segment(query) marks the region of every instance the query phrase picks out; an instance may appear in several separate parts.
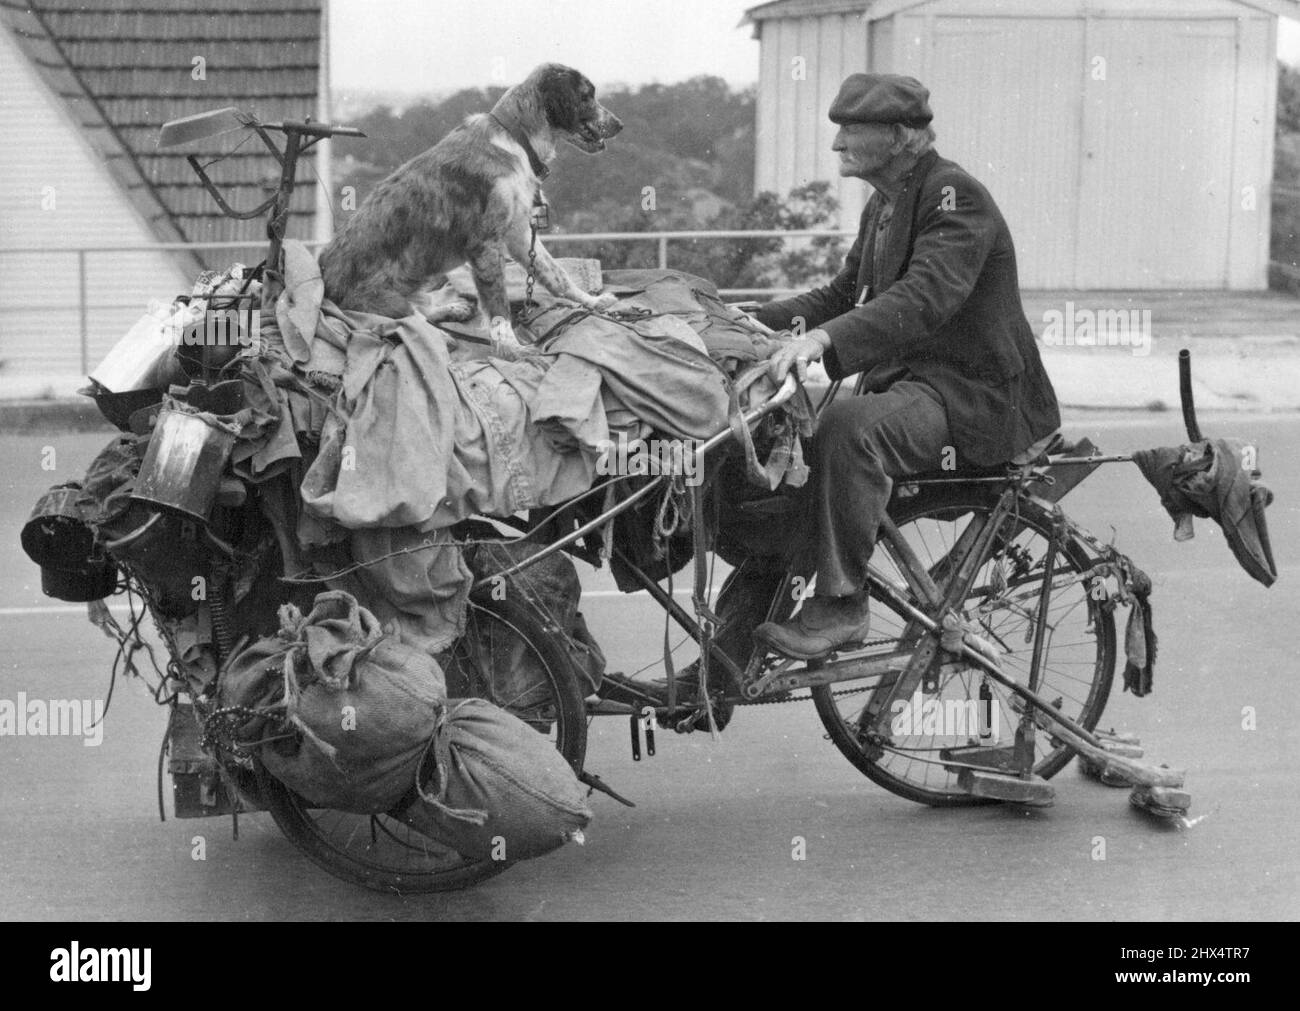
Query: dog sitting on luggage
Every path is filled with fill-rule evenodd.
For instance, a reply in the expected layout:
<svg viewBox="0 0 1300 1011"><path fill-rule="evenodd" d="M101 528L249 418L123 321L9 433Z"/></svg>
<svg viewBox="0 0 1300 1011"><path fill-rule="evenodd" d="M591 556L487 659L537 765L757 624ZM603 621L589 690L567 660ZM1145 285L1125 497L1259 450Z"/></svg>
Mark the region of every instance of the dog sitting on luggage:
<svg viewBox="0 0 1300 1011"><path fill-rule="evenodd" d="M411 314L423 293L443 285L448 270L468 261L497 352L512 358L522 349L511 328L505 274L507 253L520 263L529 263L531 236L530 218L560 139L592 155L624 127L621 121L596 101L594 85L578 71L556 64L544 64L502 96L490 113L473 115L430 149L407 162L378 184L319 256L327 297L343 308L398 318ZM617 301L612 295L593 296L581 290L538 241L532 247L537 280L553 294L599 312Z"/></svg>

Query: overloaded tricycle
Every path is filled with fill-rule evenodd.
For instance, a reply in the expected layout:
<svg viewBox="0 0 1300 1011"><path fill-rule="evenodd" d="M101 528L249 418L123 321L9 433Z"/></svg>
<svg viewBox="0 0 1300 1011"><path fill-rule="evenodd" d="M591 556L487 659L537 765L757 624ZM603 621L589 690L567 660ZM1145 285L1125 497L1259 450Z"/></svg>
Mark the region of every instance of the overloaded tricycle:
<svg viewBox="0 0 1300 1011"><path fill-rule="evenodd" d="M627 802L583 765L591 717L627 720L634 760L655 751L665 731L721 733L741 706L812 701L834 745L873 782L930 806L1053 803L1052 778L1073 758L1154 816L1180 818L1191 805L1181 771L1145 761L1135 738L1097 730L1118 666L1117 608L1127 606L1125 688L1147 694L1155 652L1145 573L1062 512L1061 498L1101 464L1131 459L1172 479L1164 501L1178 516L1210 514L1221 490L1242 484L1262 582L1273 580L1254 446L1200 438L1185 351L1180 362L1188 447L1126 457L1055 436L1001 467L916 474L897 484L870 569L871 637L806 662L767 653L748 634L759 621L787 619L814 588L803 550L801 443L839 383L813 397L790 376L779 388L764 377L764 360L783 342L701 279L669 271L608 271L597 283L620 298L607 312L532 302L532 283L516 323L542 353L502 363L473 328L347 314L323 299L313 257L285 235L299 154L321 139L356 132L311 122L266 123L229 109L165 126L163 141L195 144L230 128L256 134L281 166L278 193L249 213L229 207L195 155L189 160L227 214L269 214L270 249L263 264L205 275L190 296L145 319L93 374L89 392L122 431L79 481L50 490L22 534L50 595L89 602L92 618L120 644L115 674L156 655L141 626L150 617L164 645L154 696L170 710L164 753L180 818L265 810L310 858L338 877L381 890L416 892L461 887L583 835L594 791ZM699 658L679 672L665 649L665 679L612 673L579 608L581 589L571 557L613 568L621 590L644 590L699 647ZM655 401L654 376L672 368L676 389L694 391L688 404ZM671 579L690 565L691 609L676 602ZM730 567L720 595L713 592L715 559ZM126 621L103 603L123 597Z"/></svg>

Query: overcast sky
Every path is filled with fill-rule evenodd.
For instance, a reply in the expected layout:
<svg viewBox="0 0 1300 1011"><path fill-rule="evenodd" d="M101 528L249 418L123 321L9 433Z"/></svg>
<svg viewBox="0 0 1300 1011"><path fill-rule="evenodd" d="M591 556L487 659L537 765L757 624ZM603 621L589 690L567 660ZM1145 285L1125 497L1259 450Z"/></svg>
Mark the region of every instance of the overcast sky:
<svg viewBox="0 0 1300 1011"><path fill-rule="evenodd" d="M539 63L551 61L574 65L600 86L618 83L675 82L708 72L739 86L757 81L759 47L749 28L737 28L744 12L759 0L426 0L331 0L330 40L333 89L449 91L465 87L514 84Z"/></svg>
<svg viewBox="0 0 1300 1011"><path fill-rule="evenodd" d="M759 48L749 26L737 27L745 10L760 0L330 0L331 69L333 90L448 92L464 87L513 84L540 62L552 61L576 65L599 85L674 82L705 73L719 76L738 86L757 81ZM1300 23L1283 19L1279 36L1280 55L1290 63L1300 64Z"/></svg>

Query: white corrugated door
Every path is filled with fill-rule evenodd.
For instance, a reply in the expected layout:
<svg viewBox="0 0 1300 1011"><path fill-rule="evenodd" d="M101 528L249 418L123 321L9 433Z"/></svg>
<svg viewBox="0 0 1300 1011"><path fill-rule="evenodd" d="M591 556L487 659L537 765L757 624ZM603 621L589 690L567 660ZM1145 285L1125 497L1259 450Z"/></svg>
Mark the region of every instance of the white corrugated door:
<svg viewBox="0 0 1300 1011"><path fill-rule="evenodd" d="M1231 209L1233 122L1237 69L1236 26L1233 20L1099 19L1088 22L1087 50L1090 54L1079 203L1077 287L1086 288L1226 287L1228 238Z"/></svg>
<svg viewBox="0 0 1300 1011"><path fill-rule="evenodd" d="M1074 279L1074 211L1078 177L1082 99L1079 82L1083 69L1083 21L1079 19L1037 19L936 17L924 65L904 70L918 75L931 91L938 152L959 163L989 189L1008 222L1015 243L1022 287L1067 287Z"/></svg>

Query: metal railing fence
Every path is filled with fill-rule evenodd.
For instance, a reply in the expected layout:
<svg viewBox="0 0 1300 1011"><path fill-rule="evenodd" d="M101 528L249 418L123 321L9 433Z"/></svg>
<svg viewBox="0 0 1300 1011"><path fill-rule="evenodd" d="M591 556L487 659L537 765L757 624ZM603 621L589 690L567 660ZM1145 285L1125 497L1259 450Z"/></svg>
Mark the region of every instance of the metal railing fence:
<svg viewBox="0 0 1300 1011"><path fill-rule="evenodd" d="M221 241L217 242L167 242L136 244L0 247L0 276L3 276L5 257L62 255L76 258L76 297L74 303L49 300L48 291L34 293L30 300L11 301L0 295L0 313L28 311L65 311L75 308L78 325L78 355L83 375L90 369L89 352L92 313L97 310L145 309L150 298L166 294L157 292L140 292L134 300L105 302L88 297L90 257L166 251L193 251L228 250L232 253L249 251L249 262L259 262L265 254L266 243L257 241ZM578 233L544 233L545 244L562 255L565 246L584 243L654 243L658 268L670 268L670 243L723 240L851 238L855 231L817 230L708 230ZM720 290L726 298L775 297L791 293L792 288L732 288ZM304 242L311 249L325 244L323 240ZM136 293L123 292L124 297L129 298Z"/></svg>

